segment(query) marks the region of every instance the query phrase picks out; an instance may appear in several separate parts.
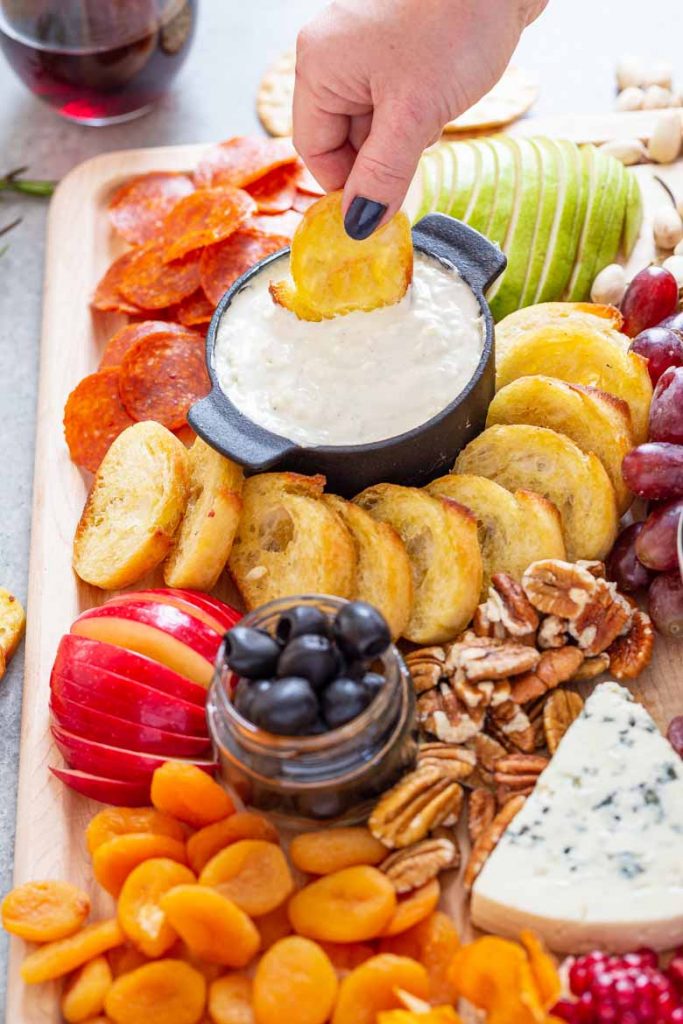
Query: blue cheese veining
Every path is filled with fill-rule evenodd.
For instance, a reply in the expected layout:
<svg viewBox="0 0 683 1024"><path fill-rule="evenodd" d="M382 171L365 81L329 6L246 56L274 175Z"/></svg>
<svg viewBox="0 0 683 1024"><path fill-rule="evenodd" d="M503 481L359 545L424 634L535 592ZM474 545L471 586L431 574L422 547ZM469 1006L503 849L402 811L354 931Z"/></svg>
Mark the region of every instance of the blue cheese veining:
<svg viewBox="0 0 683 1024"><path fill-rule="evenodd" d="M473 888L472 917L477 927L515 937L523 927L534 928L555 951L577 953L600 947L619 953L644 945L666 950L683 942L683 763L643 707L633 701L628 691L612 682L599 685L562 741L547 770L489 858Z"/></svg>
<svg viewBox="0 0 683 1024"><path fill-rule="evenodd" d="M287 276L279 261L237 295L219 325L214 354L215 369L221 388L247 417L271 431L304 445L354 445L387 439L423 424L446 407L469 384L482 355L484 332L478 301L458 272L416 252L413 283L400 303L368 312L358 312L319 322L305 322L272 301L267 288L271 278Z"/></svg>

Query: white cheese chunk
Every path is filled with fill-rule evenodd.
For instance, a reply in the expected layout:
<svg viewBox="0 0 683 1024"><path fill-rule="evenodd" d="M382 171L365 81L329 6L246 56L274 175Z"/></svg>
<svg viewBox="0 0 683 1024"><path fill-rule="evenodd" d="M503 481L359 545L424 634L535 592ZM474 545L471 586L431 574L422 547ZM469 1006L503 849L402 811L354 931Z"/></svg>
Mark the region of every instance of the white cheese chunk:
<svg viewBox="0 0 683 1024"><path fill-rule="evenodd" d="M553 759L488 860L473 887L471 913L474 924L483 930L514 937L523 928L532 928L557 952L578 953L601 948L617 953L646 945L662 951L683 943L683 762L659 731L648 712L620 685L610 682L598 686L562 740Z"/></svg>

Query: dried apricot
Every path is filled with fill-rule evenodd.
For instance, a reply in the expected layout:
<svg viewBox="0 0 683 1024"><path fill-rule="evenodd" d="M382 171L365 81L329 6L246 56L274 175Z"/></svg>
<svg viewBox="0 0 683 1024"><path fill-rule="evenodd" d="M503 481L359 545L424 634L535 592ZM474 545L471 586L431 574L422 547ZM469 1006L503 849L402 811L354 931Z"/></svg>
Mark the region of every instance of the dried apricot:
<svg viewBox="0 0 683 1024"><path fill-rule="evenodd" d="M209 1015L213 1024L254 1024L254 1015L252 1007L252 983L250 978L243 974L236 972L219 978L210 985L208 999L208 1007Z"/></svg>
<svg viewBox="0 0 683 1024"><path fill-rule="evenodd" d="M169 955L183 960L203 975L208 985L219 978L225 971L224 965L213 963L203 960L193 952L187 944L180 939L178 943L170 952Z"/></svg>
<svg viewBox="0 0 683 1024"><path fill-rule="evenodd" d="M169 761L164 764L153 773L151 788L151 801L157 809L197 828L212 824L234 812L234 804L225 790L200 769L191 764Z"/></svg>
<svg viewBox="0 0 683 1024"><path fill-rule="evenodd" d="M295 866L305 872L318 875L326 875L357 865L377 865L388 856L387 848L366 829L359 826L298 834L290 844L290 857Z"/></svg>
<svg viewBox="0 0 683 1024"><path fill-rule="evenodd" d="M371 866L355 866L323 877L306 886L293 896L289 904L290 919L295 931L310 938L334 942L357 942L374 938L381 934L395 912L397 902L394 887L384 874Z"/></svg>
<svg viewBox="0 0 683 1024"><path fill-rule="evenodd" d="M287 904L283 903L267 914L258 917L255 922L261 938L261 950L266 950L277 941L292 933L292 927L289 918Z"/></svg>
<svg viewBox="0 0 683 1024"><path fill-rule="evenodd" d="M61 1005L62 1015L69 1024L78 1024L78 1022L85 1021L103 1011L106 994L113 980L110 966L105 956L98 956L85 964L70 978L62 996Z"/></svg>
<svg viewBox="0 0 683 1024"><path fill-rule="evenodd" d="M526 951L532 975L541 1001L546 1008L553 1005L561 995L562 987L555 962L536 934L529 930L523 930L520 934L520 941Z"/></svg>
<svg viewBox="0 0 683 1024"><path fill-rule="evenodd" d="M279 836L274 826L262 815L249 812L237 812L224 819L197 831L187 842L188 861L195 872L199 874L210 860L221 850L235 842L246 839L258 839L273 843L279 843Z"/></svg>
<svg viewBox="0 0 683 1024"><path fill-rule="evenodd" d="M186 863L185 844L168 836L142 832L119 835L101 844L95 851L93 858L93 873L99 884L115 897L119 895L126 879L132 870L144 861L153 858L168 858L182 864Z"/></svg>
<svg viewBox="0 0 683 1024"><path fill-rule="evenodd" d="M336 973L328 957L316 943L298 936L290 936L279 941L261 957L255 973L253 985L253 1007L256 1024L281 1024L283 1007L291 1007L298 1024L321 1024L328 1020L335 1002L338 985Z"/></svg>
<svg viewBox="0 0 683 1024"><path fill-rule="evenodd" d="M26 957L21 966L21 975L24 982L28 984L42 983L65 975L81 966L89 960L125 942L125 937L118 923L114 918L90 925L73 935L44 945Z"/></svg>
<svg viewBox="0 0 683 1024"><path fill-rule="evenodd" d="M376 1024L462 1024L461 1019L451 1005L432 1007L427 1005L425 1009L421 1008L417 1010L399 1009L382 1011L377 1015Z"/></svg>
<svg viewBox="0 0 683 1024"><path fill-rule="evenodd" d="M128 973L149 962L149 959L132 946L126 945L111 950L108 954L108 958L113 977L116 978L123 974Z"/></svg>
<svg viewBox="0 0 683 1024"><path fill-rule="evenodd" d="M123 884L117 906L118 920L128 939L147 957L154 958L161 956L169 950L176 940L177 936L160 905L160 900L164 893L176 886L196 883L196 878L189 868L173 860L165 858L150 858L137 865L130 873Z"/></svg>
<svg viewBox="0 0 683 1024"><path fill-rule="evenodd" d="M171 926L196 956L203 960L237 968L246 966L260 947L260 936L255 926L248 916L230 899L217 890L203 885L179 885L164 894L160 900L160 905Z"/></svg>
<svg viewBox="0 0 683 1024"><path fill-rule="evenodd" d="M268 913L286 900L293 890L294 884L288 864L279 846L262 840L242 840L228 846L211 859L200 874L200 884L217 888L249 916L256 917Z"/></svg>
<svg viewBox="0 0 683 1024"><path fill-rule="evenodd" d="M354 969L374 955L376 951L371 945L364 943L340 943L319 941L319 944L329 958L337 972L344 974Z"/></svg>
<svg viewBox="0 0 683 1024"><path fill-rule="evenodd" d="M401 1008L402 1004L396 993L397 988L423 999L429 998L429 981L425 967L411 959L390 954L380 954L370 959L355 969L341 982L336 1006L332 1019L332 1024L374 1024L379 1011Z"/></svg>
<svg viewBox="0 0 683 1024"><path fill-rule="evenodd" d="M86 844L91 857L100 845L118 835L143 832L169 836L183 842L186 837L186 830L182 824L171 817L150 807L133 808L117 807L107 807L92 818L86 830Z"/></svg>
<svg viewBox="0 0 683 1024"><path fill-rule="evenodd" d="M117 979L110 988L105 1001L106 1014L116 1024L198 1024L202 1016L206 999L206 982L201 974L182 960L162 959L146 965Z"/></svg>
<svg viewBox="0 0 683 1024"><path fill-rule="evenodd" d="M430 915L437 907L440 896L440 887L437 879L433 879L420 887L398 897L395 912L382 931L382 936L394 936L412 927Z"/></svg>
<svg viewBox="0 0 683 1024"><path fill-rule="evenodd" d="M1 909L2 923L5 930L28 941L45 942L61 939L73 934L83 925L90 911L90 901L87 894L69 883L58 881L27 882L12 889L4 898Z"/></svg>
<svg viewBox="0 0 683 1024"><path fill-rule="evenodd" d="M454 924L446 914L440 911L436 911L411 928L395 936L383 939L380 944L380 951L413 958L423 964L427 970L430 980L430 995L434 1002L454 1002L456 997L455 989L448 976L450 965L454 955L459 946L458 934Z"/></svg>

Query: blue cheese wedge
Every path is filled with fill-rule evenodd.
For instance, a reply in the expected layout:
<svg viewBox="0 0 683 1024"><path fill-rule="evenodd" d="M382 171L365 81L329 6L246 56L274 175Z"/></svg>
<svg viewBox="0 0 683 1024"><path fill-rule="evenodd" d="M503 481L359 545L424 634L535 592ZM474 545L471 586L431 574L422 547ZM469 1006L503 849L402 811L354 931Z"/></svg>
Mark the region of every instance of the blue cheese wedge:
<svg viewBox="0 0 683 1024"><path fill-rule="evenodd" d="M610 682L598 686L561 742L555 756L485 864L473 887L471 914L476 927L506 936L517 936L522 928L532 928L556 952L579 953L599 948L618 953L646 945L662 951L683 943L683 762L657 728L649 714L618 684Z"/></svg>

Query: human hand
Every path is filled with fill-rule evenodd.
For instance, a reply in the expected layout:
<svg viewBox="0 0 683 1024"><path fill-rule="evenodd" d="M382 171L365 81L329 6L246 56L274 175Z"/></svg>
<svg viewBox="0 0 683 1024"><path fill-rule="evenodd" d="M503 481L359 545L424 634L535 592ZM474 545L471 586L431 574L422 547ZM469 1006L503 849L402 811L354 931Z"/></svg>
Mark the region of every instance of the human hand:
<svg viewBox="0 0 683 1024"><path fill-rule="evenodd" d="M493 86L506 67L524 28L544 9L547 0L335 0L298 35L294 103L294 144L311 171L326 190L344 188L345 227L352 238L365 238L400 208L423 150L438 139L445 124L471 106Z"/></svg>

